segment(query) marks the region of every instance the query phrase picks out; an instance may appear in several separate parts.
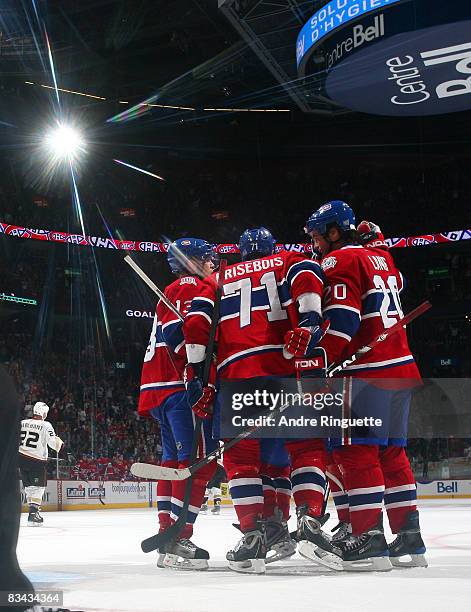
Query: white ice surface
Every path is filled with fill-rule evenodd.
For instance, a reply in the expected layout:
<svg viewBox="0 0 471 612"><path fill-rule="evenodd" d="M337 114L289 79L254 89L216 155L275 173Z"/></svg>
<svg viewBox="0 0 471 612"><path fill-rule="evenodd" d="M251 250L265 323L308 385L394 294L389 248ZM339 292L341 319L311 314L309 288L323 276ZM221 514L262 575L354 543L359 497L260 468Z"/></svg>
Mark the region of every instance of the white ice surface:
<svg viewBox="0 0 471 612"><path fill-rule="evenodd" d="M64 590L64 606L73 610L126 611L152 610L158 612L318 612L410 612L459 612L471 610L471 501L466 500L434 501L420 503L422 531L428 550L429 569L397 569L387 573L340 573L321 568L298 556L268 566L267 574L260 576L234 573L227 568L224 553L238 541L239 533L230 524L236 520L232 508L224 508L220 516L199 516L193 541L211 552L210 569L203 572L157 569L155 553L142 554L139 542L156 531L156 509L76 511L44 513L44 527L34 528L25 526L26 516L22 515L18 551L20 565L37 587ZM331 519L329 527L336 523Z"/></svg>

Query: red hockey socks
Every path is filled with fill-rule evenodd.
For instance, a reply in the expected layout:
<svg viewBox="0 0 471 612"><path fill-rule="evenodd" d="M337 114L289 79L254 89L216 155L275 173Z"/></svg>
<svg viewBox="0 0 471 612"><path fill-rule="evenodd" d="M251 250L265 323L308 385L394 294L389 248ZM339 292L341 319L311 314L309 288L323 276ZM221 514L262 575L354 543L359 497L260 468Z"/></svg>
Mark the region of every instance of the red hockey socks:
<svg viewBox="0 0 471 612"><path fill-rule="evenodd" d="M260 475L260 448L257 440L242 440L224 453L224 465L229 481L229 489L242 532L252 531L255 527L257 520L263 517L264 503L264 498L262 482Z"/></svg>
<svg viewBox="0 0 471 612"><path fill-rule="evenodd" d="M195 475L192 482L190 500L186 522L186 524L179 537L189 539L193 533L193 527L203 502L206 486L209 481L215 473L216 465L214 461L199 470ZM172 486L171 513L171 517L173 521L177 520L180 514L183 503L187 481L173 481ZM189 466L189 460L179 462L178 467L180 469Z"/></svg>
<svg viewBox="0 0 471 612"><path fill-rule="evenodd" d="M334 459L339 466L344 477L344 484L348 494L349 509L353 535L359 535L377 526L382 510L384 491L384 480L379 458L379 447L375 445L353 445L342 447L334 450Z"/></svg>
<svg viewBox="0 0 471 612"><path fill-rule="evenodd" d="M323 511L325 484L325 469L326 453L324 440L309 439L311 440L298 440L286 442L286 446L291 458L291 472L292 492L297 507L308 505L308 514L315 517L320 517Z"/></svg>
<svg viewBox="0 0 471 612"><path fill-rule="evenodd" d="M159 480L157 483L157 506L159 522L159 532L161 532L168 528L172 524L171 515L172 481L164 480ZM166 467L177 468L179 463L175 460L171 460L167 461L163 461L161 464L162 467Z"/></svg>
<svg viewBox="0 0 471 612"><path fill-rule="evenodd" d="M385 487L384 503L392 533L397 534L407 521L407 517L409 513L417 509L416 502L417 497L415 479L404 447L390 446L380 452L380 461L384 477Z"/></svg>
<svg viewBox="0 0 471 612"><path fill-rule="evenodd" d="M328 479L332 495L335 505L339 522L350 523L350 517L348 497L348 493L345 489L343 482L343 477L338 465L334 463L327 465L326 475Z"/></svg>

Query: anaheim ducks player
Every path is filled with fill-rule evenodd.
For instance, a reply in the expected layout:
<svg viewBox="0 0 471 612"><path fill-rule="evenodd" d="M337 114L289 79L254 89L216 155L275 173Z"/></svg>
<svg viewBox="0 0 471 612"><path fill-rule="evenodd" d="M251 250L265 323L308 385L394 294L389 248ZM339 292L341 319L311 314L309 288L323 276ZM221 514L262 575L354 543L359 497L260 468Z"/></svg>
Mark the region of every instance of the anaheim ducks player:
<svg viewBox="0 0 471 612"><path fill-rule="evenodd" d="M21 477L25 491L27 502L29 506L28 526L40 526L44 523L40 512L40 508L47 481L46 470L48 455L48 447L58 452L63 445L63 441L55 434L53 426L46 420L49 408L44 402L36 402L33 408L33 418L21 420L21 428L19 452L19 464Z"/></svg>

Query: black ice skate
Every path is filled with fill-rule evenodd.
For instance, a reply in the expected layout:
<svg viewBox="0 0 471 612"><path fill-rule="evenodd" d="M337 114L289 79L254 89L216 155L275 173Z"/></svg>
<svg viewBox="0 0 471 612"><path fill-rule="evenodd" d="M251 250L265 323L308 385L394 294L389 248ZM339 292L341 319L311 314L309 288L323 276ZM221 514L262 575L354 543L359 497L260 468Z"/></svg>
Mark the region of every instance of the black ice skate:
<svg viewBox="0 0 471 612"><path fill-rule="evenodd" d="M275 511L275 515L265 521L266 533L266 540L267 550L266 563L271 563L286 558L290 557L296 553L296 543L290 535L286 521L283 520L280 512Z"/></svg>
<svg viewBox="0 0 471 612"><path fill-rule="evenodd" d="M166 555L163 561L163 566L167 568L171 568L187 570L204 570L208 568L209 553L205 550L196 546L190 539L180 539L175 542L171 542L165 546Z"/></svg>
<svg viewBox="0 0 471 612"><path fill-rule="evenodd" d="M207 514L208 510L208 506L207 503L203 503L200 509L199 514Z"/></svg>
<svg viewBox="0 0 471 612"><path fill-rule="evenodd" d="M332 528L331 533L332 533L331 540L332 544L339 545L339 543L349 541L353 539L352 532L352 528L350 523L343 522L339 522L336 526Z"/></svg>
<svg viewBox="0 0 471 612"><path fill-rule="evenodd" d="M377 526L358 536L338 544L342 551L343 565L344 570L349 571L389 571L393 568L390 561L388 547L384 535L381 516Z"/></svg>
<svg viewBox="0 0 471 612"><path fill-rule="evenodd" d="M44 525L43 524L43 518L40 514L38 506L33 508L30 505L27 523L28 527L29 526L35 527Z"/></svg>
<svg viewBox="0 0 471 612"><path fill-rule="evenodd" d="M399 533L394 541L388 545L390 560L393 566L398 567L429 567L425 557L426 548L421 536L419 522L419 514L417 510L409 513L406 523Z"/></svg>
<svg viewBox="0 0 471 612"><path fill-rule="evenodd" d="M226 554L226 558L229 563L229 567L235 571L246 573L253 573L258 574L265 573L265 562L267 550L266 543L265 525L260 521L258 521L254 530L244 533L242 538L235 547Z"/></svg>
<svg viewBox="0 0 471 612"><path fill-rule="evenodd" d="M342 571L343 567L342 563L341 550L332 544L329 535L322 531L322 527L329 517L329 514L322 517L312 517L307 514L308 506L302 506L297 509L298 521L297 537L298 543L298 552L304 557L321 565L337 571Z"/></svg>

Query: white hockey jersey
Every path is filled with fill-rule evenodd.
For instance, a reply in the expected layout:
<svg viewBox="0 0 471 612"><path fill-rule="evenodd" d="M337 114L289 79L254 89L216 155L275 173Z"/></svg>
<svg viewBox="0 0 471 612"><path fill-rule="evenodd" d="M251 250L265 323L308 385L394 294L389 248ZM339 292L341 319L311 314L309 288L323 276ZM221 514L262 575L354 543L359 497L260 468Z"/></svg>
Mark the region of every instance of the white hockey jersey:
<svg viewBox="0 0 471 612"><path fill-rule="evenodd" d="M21 421L21 428L19 452L24 455L39 460L46 461L48 457L48 445L51 449L59 451L62 444L61 440L55 435L54 429L50 422L37 419L25 419Z"/></svg>

